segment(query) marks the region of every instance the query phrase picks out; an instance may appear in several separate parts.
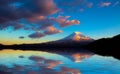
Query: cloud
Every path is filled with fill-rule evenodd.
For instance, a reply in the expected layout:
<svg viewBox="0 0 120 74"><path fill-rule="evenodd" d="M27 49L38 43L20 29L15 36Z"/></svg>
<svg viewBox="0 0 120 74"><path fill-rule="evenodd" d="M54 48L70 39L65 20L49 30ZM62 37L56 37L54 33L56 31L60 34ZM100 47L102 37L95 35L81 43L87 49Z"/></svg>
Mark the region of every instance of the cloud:
<svg viewBox="0 0 120 74"><path fill-rule="evenodd" d="M61 33L63 31L55 29L53 26L49 26L45 29L44 33L49 35L54 34Z"/></svg>
<svg viewBox="0 0 120 74"><path fill-rule="evenodd" d="M57 4L59 8L62 8L60 9L64 12L70 13L74 13L79 11L79 9L84 8L85 9L86 8L90 8L94 5L93 4L92 2L89 2L89 0L68 0L70 1L66 0L58 0L58 3Z"/></svg>
<svg viewBox="0 0 120 74"><path fill-rule="evenodd" d="M46 66L47 64L47 68L51 68L50 69L60 64L62 64L62 62L54 60L48 59L46 60L45 61Z"/></svg>
<svg viewBox="0 0 120 74"><path fill-rule="evenodd" d="M101 7L107 7L111 5L111 2L102 2L98 5Z"/></svg>
<svg viewBox="0 0 120 74"><path fill-rule="evenodd" d="M18 57L20 58L24 58L24 56L22 55L20 56Z"/></svg>
<svg viewBox="0 0 120 74"><path fill-rule="evenodd" d="M16 71L23 71L24 70L24 66L19 65L15 64L14 63L14 68L12 68Z"/></svg>
<svg viewBox="0 0 120 74"><path fill-rule="evenodd" d="M113 6L114 7L120 4L120 2L118 1L116 1Z"/></svg>
<svg viewBox="0 0 120 74"><path fill-rule="evenodd" d="M90 2L88 4L87 2L87 7L90 8L94 5L92 4L94 3Z"/></svg>
<svg viewBox="0 0 120 74"><path fill-rule="evenodd" d="M64 27L77 24L80 24L80 21L76 20L66 20L70 17L68 16L59 16L54 19L60 26L60 27Z"/></svg>
<svg viewBox="0 0 120 74"><path fill-rule="evenodd" d="M29 57L29 59L36 62L40 62L45 60L45 58L38 56L33 56Z"/></svg>
<svg viewBox="0 0 120 74"><path fill-rule="evenodd" d="M0 19L0 23L4 23L6 22L19 20L24 18L25 19L29 18L33 18L37 15L41 15L44 16L56 13L58 10L58 9L55 4L53 0L25 0L27 1L21 0L13 0L15 1L11 0L6 0L8 1L1 0L0 3L1 3L0 6L0 12L1 10ZM14 4L14 7L17 7L15 8L13 8L13 7ZM19 3L19 7L18 5Z"/></svg>
<svg viewBox="0 0 120 74"><path fill-rule="evenodd" d="M23 36L18 37L21 39L22 39L26 38Z"/></svg>
<svg viewBox="0 0 120 74"><path fill-rule="evenodd" d="M63 73L68 74L66 73L75 74L81 74L81 73L78 69L74 69L68 68L64 66L62 66L61 69L61 73Z"/></svg>
<svg viewBox="0 0 120 74"><path fill-rule="evenodd" d="M33 61L35 61L35 62L29 65L21 65L13 64L13 67L9 68L9 67L4 65L0 65L0 73L3 74L81 74L79 70L79 69L74 68L70 68L65 66L58 65L61 64L62 64L62 62L57 60L49 59L43 58L45 57L38 56L34 55L36 56L31 56L27 59L29 59ZM42 61L42 63L37 64L37 62L39 62ZM58 69L57 71L54 67L57 67Z"/></svg>
<svg viewBox="0 0 120 74"><path fill-rule="evenodd" d="M19 23L15 23L17 24L13 24L14 31L15 30L17 30L23 28L23 25Z"/></svg>
<svg viewBox="0 0 120 74"><path fill-rule="evenodd" d="M26 74L40 74L38 72L34 71L27 71Z"/></svg>
<svg viewBox="0 0 120 74"><path fill-rule="evenodd" d="M72 54L72 58L75 59L73 61L77 63L77 62L81 62L82 59L85 59L91 57L89 56L93 56L90 54L86 54L74 53L76 54Z"/></svg>
<svg viewBox="0 0 120 74"><path fill-rule="evenodd" d="M41 16L37 15L35 16L31 17L33 18L28 18L26 19L30 22L38 22L36 21L47 19L45 18L47 17L43 16L39 15Z"/></svg>
<svg viewBox="0 0 120 74"><path fill-rule="evenodd" d="M82 12L84 11L84 8L80 8L79 11Z"/></svg>
<svg viewBox="0 0 120 74"><path fill-rule="evenodd" d="M34 32L36 33L33 33L28 36L30 38L34 38L32 39L36 38L40 38L45 36L45 34L38 32Z"/></svg>

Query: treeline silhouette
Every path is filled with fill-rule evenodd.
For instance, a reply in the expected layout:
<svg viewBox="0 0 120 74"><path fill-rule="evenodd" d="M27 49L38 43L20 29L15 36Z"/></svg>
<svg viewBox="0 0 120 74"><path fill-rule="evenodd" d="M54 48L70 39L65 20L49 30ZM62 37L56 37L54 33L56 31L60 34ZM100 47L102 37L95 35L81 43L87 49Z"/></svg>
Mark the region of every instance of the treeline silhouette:
<svg viewBox="0 0 120 74"><path fill-rule="evenodd" d="M85 47L86 48L92 52L97 53L95 54L99 54L105 56L112 56L116 58L120 59L120 34L111 38L104 38L97 40L93 42L92 42Z"/></svg>
<svg viewBox="0 0 120 74"><path fill-rule="evenodd" d="M79 42L75 42L71 41L73 42L70 41L68 42L51 42L36 44L27 44L13 45L0 45L0 48L3 49L22 49L27 50L25 49L29 50L27 49L32 50L37 50L35 49L40 50L45 49L43 50L47 49L51 49L55 48L58 49L59 48L60 49L61 47L61 50L65 48L76 48L77 51L78 48L82 48L91 42L87 41Z"/></svg>

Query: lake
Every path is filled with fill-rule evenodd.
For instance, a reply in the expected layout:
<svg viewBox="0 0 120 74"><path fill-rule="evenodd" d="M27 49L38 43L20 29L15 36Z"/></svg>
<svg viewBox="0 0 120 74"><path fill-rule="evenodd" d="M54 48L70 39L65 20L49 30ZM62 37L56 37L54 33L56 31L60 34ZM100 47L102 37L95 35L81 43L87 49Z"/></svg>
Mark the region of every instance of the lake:
<svg viewBox="0 0 120 74"><path fill-rule="evenodd" d="M94 54L90 52L72 52L52 51L42 51L24 50L25 51L21 50L4 49L5 50L0 50L0 74L34 74L120 74L120 60L116 59L112 57L102 56L95 54Z"/></svg>

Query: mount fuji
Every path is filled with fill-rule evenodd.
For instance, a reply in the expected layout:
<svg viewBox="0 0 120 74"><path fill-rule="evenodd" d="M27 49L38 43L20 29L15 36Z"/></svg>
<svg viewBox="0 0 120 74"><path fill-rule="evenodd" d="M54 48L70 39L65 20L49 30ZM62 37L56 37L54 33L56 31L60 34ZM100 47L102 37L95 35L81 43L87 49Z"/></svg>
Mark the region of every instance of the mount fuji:
<svg viewBox="0 0 120 74"><path fill-rule="evenodd" d="M58 40L58 41L62 42L67 41L80 42L88 41L92 41L95 40L91 38L87 36L86 36L79 32L73 32L73 33L66 37L62 39Z"/></svg>
<svg viewBox="0 0 120 74"><path fill-rule="evenodd" d="M88 44L89 44L89 43L94 41L95 40L91 38L82 34L79 32L73 32L73 33L66 37L62 39L50 42L47 43L50 44L60 45L61 47L61 45L66 46L70 46L68 45L73 46L82 46Z"/></svg>

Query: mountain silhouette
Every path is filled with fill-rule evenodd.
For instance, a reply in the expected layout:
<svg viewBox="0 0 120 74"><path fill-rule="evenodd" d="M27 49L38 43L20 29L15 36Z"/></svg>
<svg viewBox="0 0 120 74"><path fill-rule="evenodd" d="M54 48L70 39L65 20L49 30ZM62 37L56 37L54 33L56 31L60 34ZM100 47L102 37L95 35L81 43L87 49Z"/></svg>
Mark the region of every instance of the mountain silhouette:
<svg viewBox="0 0 120 74"><path fill-rule="evenodd" d="M95 53L98 54L105 56L112 56L116 58L120 59L120 54L119 56L120 52L120 34L111 38L104 38L97 40L93 42L92 42L85 47L86 48L90 51Z"/></svg>

